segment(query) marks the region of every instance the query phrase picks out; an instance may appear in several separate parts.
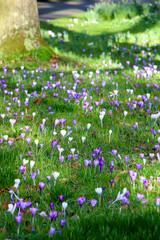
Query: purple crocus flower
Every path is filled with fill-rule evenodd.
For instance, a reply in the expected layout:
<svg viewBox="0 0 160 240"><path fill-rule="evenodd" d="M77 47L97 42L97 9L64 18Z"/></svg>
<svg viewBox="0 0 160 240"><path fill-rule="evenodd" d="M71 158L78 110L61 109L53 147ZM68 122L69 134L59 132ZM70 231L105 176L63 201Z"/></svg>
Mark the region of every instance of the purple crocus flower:
<svg viewBox="0 0 160 240"><path fill-rule="evenodd" d="M146 179L143 181L143 183L147 191L147 189L148 185L149 181L150 180Z"/></svg>
<svg viewBox="0 0 160 240"><path fill-rule="evenodd" d="M91 199L90 203L91 203L92 208L94 208L98 201L95 199Z"/></svg>
<svg viewBox="0 0 160 240"><path fill-rule="evenodd" d="M74 126L76 126L76 120L74 118L73 121Z"/></svg>
<svg viewBox="0 0 160 240"><path fill-rule="evenodd" d="M40 124L40 131L42 131L44 127L44 124Z"/></svg>
<svg viewBox="0 0 160 240"><path fill-rule="evenodd" d="M60 220L61 227L63 228L65 226L66 222L66 220L62 220L64 219Z"/></svg>
<svg viewBox="0 0 160 240"><path fill-rule="evenodd" d="M26 166L20 166L19 169L20 170L22 174L26 171Z"/></svg>
<svg viewBox="0 0 160 240"><path fill-rule="evenodd" d="M138 163L137 162L136 166L138 170L138 172L139 172L142 166L142 164Z"/></svg>
<svg viewBox="0 0 160 240"><path fill-rule="evenodd" d="M52 201L50 204L50 209L52 210L54 206L54 203Z"/></svg>
<svg viewBox="0 0 160 240"><path fill-rule="evenodd" d="M83 197L79 197L78 199L77 197L77 201L81 208L82 208L83 205L86 200L87 199Z"/></svg>
<svg viewBox="0 0 160 240"><path fill-rule="evenodd" d="M122 199L122 206L128 202L128 199L125 195Z"/></svg>
<svg viewBox="0 0 160 240"><path fill-rule="evenodd" d="M51 219L51 223L52 222L54 218L55 222L58 214L57 211L51 211L53 212L49 212L49 218Z"/></svg>
<svg viewBox="0 0 160 240"><path fill-rule="evenodd" d="M114 168L111 164L109 167L109 171L112 173Z"/></svg>
<svg viewBox="0 0 160 240"><path fill-rule="evenodd" d="M111 179L109 182L110 182L111 188L112 186L114 182L115 181Z"/></svg>
<svg viewBox="0 0 160 240"><path fill-rule="evenodd" d="M17 222L18 226L22 220L22 213L19 213L18 216L15 216L15 221Z"/></svg>
<svg viewBox="0 0 160 240"><path fill-rule="evenodd" d="M54 151L54 147L58 144L58 141L57 140L53 140L51 143L52 148Z"/></svg>
<svg viewBox="0 0 160 240"><path fill-rule="evenodd" d="M99 161L100 173L101 173L103 168L105 164L103 161Z"/></svg>
<svg viewBox="0 0 160 240"><path fill-rule="evenodd" d="M32 154L32 151L28 151L29 158Z"/></svg>
<svg viewBox="0 0 160 240"><path fill-rule="evenodd" d="M45 187L45 183L43 182L39 182L40 196L41 194L41 190Z"/></svg>
<svg viewBox="0 0 160 240"><path fill-rule="evenodd" d="M64 196L63 195L59 195L58 197L61 202L63 201Z"/></svg>

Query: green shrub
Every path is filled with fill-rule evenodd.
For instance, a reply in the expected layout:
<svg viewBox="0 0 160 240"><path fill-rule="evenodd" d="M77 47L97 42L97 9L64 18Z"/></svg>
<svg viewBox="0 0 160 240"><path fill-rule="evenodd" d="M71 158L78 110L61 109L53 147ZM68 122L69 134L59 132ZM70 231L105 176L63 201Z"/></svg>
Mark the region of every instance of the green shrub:
<svg viewBox="0 0 160 240"><path fill-rule="evenodd" d="M92 12L93 15L93 12L98 15L98 16L107 20L111 20L115 18L132 18L143 13L143 9L142 5L136 2L132 3L123 2L121 3L102 2L100 3L95 4L94 9Z"/></svg>
<svg viewBox="0 0 160 240"><path fill-rule="evenodd" d="M50 60L51 56L52 58L52 53L47 47L43 46L40 47L32 52L32 53L35 58L38 58L42 60L42 61L46 61Z"/></svg>

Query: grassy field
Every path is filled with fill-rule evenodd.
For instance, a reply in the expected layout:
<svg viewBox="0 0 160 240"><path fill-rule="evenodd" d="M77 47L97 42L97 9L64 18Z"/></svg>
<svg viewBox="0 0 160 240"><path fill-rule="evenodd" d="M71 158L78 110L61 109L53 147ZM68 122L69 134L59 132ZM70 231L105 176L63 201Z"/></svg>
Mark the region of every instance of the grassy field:
<svg viewBox="0 0 160 240"><path fill-rule="evenodd" d="M131 19L116 19L108 22L101 19L90 20L86 13L41 24L42 35L56 54L53 58L51 51L44 48L23 55L0 55L0 81L1 87L0 104L0 213L0 239L48 239L48 236L55 239L85 239L89 240L98 239L160 239L159 233L160 175L160 123L159 119L160 101L159 87L160 81L160 72L159 68L160 58L160 14L151 14Z"/></svg>

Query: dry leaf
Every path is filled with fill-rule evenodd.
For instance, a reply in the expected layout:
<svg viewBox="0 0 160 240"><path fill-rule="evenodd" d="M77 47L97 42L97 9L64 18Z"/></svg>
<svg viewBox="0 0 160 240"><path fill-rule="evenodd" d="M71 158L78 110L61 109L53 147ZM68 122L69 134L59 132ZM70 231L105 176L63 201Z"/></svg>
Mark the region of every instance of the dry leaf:
<svg viewBox="0 0 160 240"><path fill-rule="evenodd" d="M114 179L114 181L115 183L119 181L120 177L120 175L116 175Z"/></svg>
<svg viewBox="0 0 160 240"><path fill-rule="evenodd" d="M38 104L42 102L42 100L41 99L37 99L37 100L32 103L34 104Z"/></svg>

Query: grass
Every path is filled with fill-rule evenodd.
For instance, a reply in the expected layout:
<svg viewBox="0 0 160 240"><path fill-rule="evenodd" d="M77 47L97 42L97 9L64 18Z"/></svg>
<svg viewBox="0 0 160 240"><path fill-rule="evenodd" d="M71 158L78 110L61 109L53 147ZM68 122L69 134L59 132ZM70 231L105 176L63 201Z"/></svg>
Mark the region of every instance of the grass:
<svg viewBox="0 0 160 240"><path fill-rule="evenodd" d="M51 226L58 232L52 236L57 239L159 239L159 208L156 199L159 195L159 184L157 179L160 173L160 168L158 158L159 148L154 148L158 141L160 125L159 120L152 119L151 115L159 111L160 101L154 98L159 96L159 68L159 37L160 15L158 14L136 17L131 20L117 19L107 22L99 18L94 22L87 22L86 14L79 15L55 20L48 23L41 23L42 35L56 54L56 58L46 49L37 50L28 54L7 56L1 54L0 82L1 86L1 101L0 112L6 116L0 118L0 137L3 141L0 146L0 157L1 161L0 170L0 198L1 206L0 213L1 219L0 224L1 238L22 239L48 239L48 232ZM24 208L20 228L21 233L17 234L18 226L14 218L19 214L17 208L13 215L7 211L11 198L10 189L14 189L19 198L23 198L24 202L29 200L38 210L33 223L31 212L29 207ZM48 216L51 201L55 204L53 210L58 212L57 221L51 222ZM59 161L60 153L56 145L52 150L51 143L55 139L63 150L61 154L64 158L63 164ZM121 195L124 188L129 189L129 195L123 195L123 201L119 200L112 204L117 197L119 190ZM62 210L62 203L57 196L64 195L63 201L68 203L65 216ZM135 182L131 181L128 170L134 170L137 174ZM76 200L80 197L86 197L82 209ZM139 176L143 176L149 180L147 187L140 181ZM99 165L95 168L94 159L98 159L98 164L104 163L101 174ZM15 190L14 179L20 179L19 190ZM26 163L26 170L23 175L18 168ZM39 182L44 182L45 186L40 196ZM100 197L94 189L105 187ZM97 199L97 204L92 209L90 199ZM52 172L60 172L59 176L55 182ZM92 160L91 165L86 167L83 160ZM30 172L36 172L35 183L30 176ZM144 194L144 198L140 201L136 197L138 193ZM60 223L62 219L66 219L66 224L62 230ZM134 64L142 71L134 73ZM139 172L137 169L137 162L143 164ZM48 217L42 217L38 214L44 211ZM101 111L105 112L104 119L100 120ZM30 164L31 160L36 161L31 170ZM129 155L129 160L126 165L124 157ZM15 118L16 122L11 126L10 120ZM115 148L118 152L115 157L112 152ZM66 136L62 136L62 129L66 130ZM13 141L12 147L8 145L8 140ZM55 119L60 119L59 123L55 126ZM144 159L140 158L140 153L144 153ZM114 185L110 186L110 180L114 180ZM149 77L149 69L154 73ZM31 139L30 143L25 142L27 138ZM38 145L35 144L35 139L39 140ZM110 171L112 163L114 167L112 172ZM30 101L27 107L25 105L26 101ZM43 131L39 130L42 123ZM151 157L150 153L154 153L154 158ZM6 141L4 135L9 135ZM50 174L51 180L46 179ZM124 111L128 111L125 118ZM83 144L82 137L86 137ZM135 130L132 125L138 126ZM108 135L111 129L113 134ZM92 125L87 129L88 123ZM9 112L5 107L10 107ZM98 148L102 148L97 154ZM106 86L102 87L104 81ZM153 71L153 67L158 71Z"/></svg>

